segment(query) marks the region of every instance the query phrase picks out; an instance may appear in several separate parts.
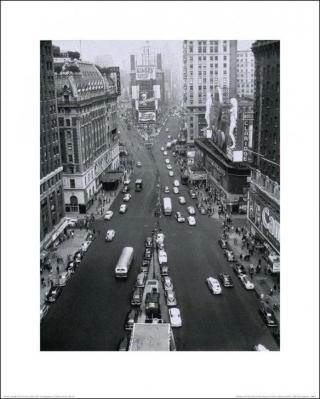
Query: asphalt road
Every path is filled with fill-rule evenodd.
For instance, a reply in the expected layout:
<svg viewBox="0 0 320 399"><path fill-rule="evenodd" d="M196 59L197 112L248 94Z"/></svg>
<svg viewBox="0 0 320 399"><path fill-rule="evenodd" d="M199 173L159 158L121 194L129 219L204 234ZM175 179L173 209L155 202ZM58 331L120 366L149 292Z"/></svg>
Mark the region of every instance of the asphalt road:
<svg viewBox="0 0 320 399"><path fill-rule="evenodd" d="M174 166L172 154L168 154L175 172L174 178L169 176L160 147L168 141L167 134L162 133L156 139L152 151L145 149L137 133L132 130L128 132L121 126L122 138L136 161L142 161L142 168L135 168L131 181L139 177L143 179L144 186L142 192L134 192L133 182L131 190L132 198L128 204L128 212L122 216L118 212L122 197L121 193L110 208L115 212L111 221L97 221L95 227L103 233L93 242L79 268L63 291L62 295L51 308L41 327L41 350L116 350L118 341L124 334L124 325L126 314L130 308L130 296L141 261L144 248L144 240L151 232L157 220L166 236L165 243L170 271L181 312L183 327L173 330L178 350L203 351L207 350L238 351L252 350L252 346L260 342L272 350L279 349L270 331L265 325L258 312L257 301L253 292L246 291L233 273L230 265L226 260L221 249L217 244L220 232L219 222L204 215L196 214L197 226L190 226L186 223L178 224L173 216L162 216L158 219L153 215L157 200L156 177L160 172L162 196L164 186L168 184L171 192L173 180L179 177L178 168ZM135 250L135 262L126 281L117 281L114 276L114 268L123 246L133 246ZM216 276L220 272L230 273L234 282L234 288L224 289L221 296L212 296L204 282L208 276ZM181 194L168 194L172 199L174 212L180 210L187 217L186 207L196 201L189 197L186 186L180 185ZM116 232L115 240L109 244L104 242L104 232L109 228L114 228ZM172 137L177 135L178 122L173 118L169 118L168 125ZM178 204L178 195L184 195L187 201L186 205Z"/></svg>

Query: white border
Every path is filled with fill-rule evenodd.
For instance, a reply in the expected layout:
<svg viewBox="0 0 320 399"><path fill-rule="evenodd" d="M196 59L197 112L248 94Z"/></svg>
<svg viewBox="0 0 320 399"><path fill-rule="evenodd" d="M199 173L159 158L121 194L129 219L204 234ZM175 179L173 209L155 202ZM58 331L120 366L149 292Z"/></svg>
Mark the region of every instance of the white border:
<svg viewBox="0 0 320 399"><path fill-rule="evenodd" d="M13 2L3 1L2 6L2 151L1 155L2 177L2 397L9 395L27 396L122 397L220 397L276 395L318 395L319 277L318 238L318 153L319 135L318 112L319 7L317 2L51 2ZM38 320L39 204L39 39L125 40L129 39L281 39L281 201L282 347L280 353L226 353L222 352L157 354L141 353L40 353ZM127 372L125 380L114 372L124 365Z"/></svg>

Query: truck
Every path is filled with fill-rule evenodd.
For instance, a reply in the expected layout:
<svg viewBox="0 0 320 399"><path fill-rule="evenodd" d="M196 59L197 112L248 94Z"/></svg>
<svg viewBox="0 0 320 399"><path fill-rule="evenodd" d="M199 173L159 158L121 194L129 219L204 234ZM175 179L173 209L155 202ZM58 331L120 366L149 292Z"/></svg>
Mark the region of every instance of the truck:
<svg viewBox="0 0 320 399"><path fill-rule="evenodd" d="M167 215L171 215L172 213L172 207L171 198L167 197L164 197L163 200L163 206L164 214Z"/></svg>
<svg viewBox="0 0 320 399"><path fill-rule="evenodd" d="M145 302L145 310L147 318L147 321L152 322L153 319L161 319L160 302L160 296L159 292L156 292L156 290L152 290L152 292L148 292L146 295Z"/></svg>

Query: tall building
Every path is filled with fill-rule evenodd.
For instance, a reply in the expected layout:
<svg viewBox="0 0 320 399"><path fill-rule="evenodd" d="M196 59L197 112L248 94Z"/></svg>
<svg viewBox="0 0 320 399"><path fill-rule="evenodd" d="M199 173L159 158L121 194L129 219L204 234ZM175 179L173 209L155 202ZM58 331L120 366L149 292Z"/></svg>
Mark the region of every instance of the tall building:
<svg viewBox="0 0 320 399"><path fill-rule="evenodd" d="M235 97L236 93L236 78L237 56L237 41L219 40L183 40L183 100L187 113L186 117L188 142L192 143L195 138L201 137L203 131L207 125L205 120L206 104L208 93L213 96L216 85L222 88L222 99L224 104L228 104L230 98Z"/></svg>
<svg viewBox="0 0 320 399"><path fill-rule="evenodd" d="M254 57L253 53L250 48L249 50L238 50L237 53L237 93L239 97L248 96L253 98L254 94L254 74L255 70L254 65Z"/></svg>
<svg viewBox="0 0 320 399"><path fill-rule="evenodd" d="M140 125L145 125L151 128L156 126L163 109L165 101L165 87L164 74L162 66L162 54L149 46L145 46L140 53L130 55L130 66L131 92L133 116Z"/></svg>
<svg viewBox="0 0 320 399"><path fill-rule="evenodd" d="M121 92L119 67L99 68L93 64L75 59L55 58L54 61L58 108L58 117L61 147L61 156L63 168L63 179L65 210L68 213L86 213L103 184L106 172L116 170L119 166L119 150L117 128L117 99Z"/></svg>
<svg viewBox="0 0 320 399"><path fill-rule="evenodd" d="M252 233L264 240L272 258L276 254L278 272L280 268L280 258L277 258L280 254L280 42L276 40L262 40L253 43L252 48L255 59L255 90L253 140L252 147L252 165L251 182L249 194L248 222L251 228Z"/></svg>
<svg viewBox="0 0 320 399"><path fill-rule="evenodd" d="M64 215L63 191L62 182L62 169L60 153L60 144L58 127L57 106L57 100L56 96L52 46L51 41L41 41L40 44L40 140L40 231L41 249L46 247L59 236L59 230L63 231Z"/></svg>

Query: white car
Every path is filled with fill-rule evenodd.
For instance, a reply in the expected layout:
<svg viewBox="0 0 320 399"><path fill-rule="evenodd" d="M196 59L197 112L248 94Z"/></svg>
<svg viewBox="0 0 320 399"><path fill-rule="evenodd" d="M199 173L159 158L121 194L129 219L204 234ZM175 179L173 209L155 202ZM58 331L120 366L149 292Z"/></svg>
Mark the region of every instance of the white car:
<svg viewBox="0 0 320 399"><path fill-rule="evenodd" d="M213 295L217 295L221 294L222 290L220 284L218 280L212 277L208 277L207 280L206 279L210 291L211 291Z"/></svg>
<svg viewBox="0 0 320 399"><path fill-rule="evenodd" d="M123 200L124 202L128 202L131 198L131 194L128 193L124 195Z"/></svg>
<svg viewBox="0 0 320 399"><path fill-rule="evenodd" d="M177 222L181 223L185 222L185 218L182 216L181 212L176 212L175 217L177 221Z"/></svg>
<svg viewBox="0 0 320 399"><path fill-rule="evenodd" d="M191 227L192 226L196 225L196 220L194 216L189 216L187 217L188 223Z"/></svg>
<svg viewBox="0 0 320 399"><path fill-rule="evenodd" d="M167 165L167 169L170 170L172 169L172 167L169 163L169 165Z"/></svg>
<svg viewBox="0 0 320 399"><path fill-rule="evenodd" d="M176 293L172 290L169 290L165 291L167 306L177 306L177 302L175 294Z"/></svg>
<svg viewBox="0 0 320 399"><path fill-rule="evenodd" d="M161 147L161 148L162 153L165 149L164 147Z"/></svg>
<svg viewBox="0 0 320 399"><path fill-rule="evenodd" d="M186 204L186 202L185 197L181 196L178 198L179 203L182 204Z"/></svg>
<svg viewBox="0 0 320 399"><path fill-rule="evenodd" d="M248 279L247 275L243 274L241 274L240 273L239 278L244 286L247 290L253 290L254 288L254 284Z"/></svg>
<svg viewBox="0 0 320 399"><path fill-rule="evenodd" d="M169 152L165 151L163 153L164 156L168 155L168 153Z"/></svg>
<svg viewBox="0 0 320 399"><path fill-rule="evenodd" d="M167 263L167 253L163 250L159 250L158 255L159 264Z"/></svg>
<svg viewBox="0 0 320 399"><path fill-rule="evenodd" d="M173 193L175 194L179 194L179 190L178 187L173 187Z"/></svg>
<svg viewBox="0 0 320 399"><path fill-rule="evenodd" d="M170 164L170 160L167 158L166 160L165 158L165 163L168 164Z"/></svg>
<svg viewBox="0 0 320 399"><path fill-rule="evenodd" d="M70 278L72 273L70 271L66 271L62 273L61 274L59 277L59 285L61 286L65 286L67 282Z"/></svg>
<svg viewBox="0 0 320 399"><path fill-rule="evenodd" d="M170 191L169 187L167 186L165 186L164 191L165 193L169 193Z"/></svg>
<svg viewBox="0 0 320 399"><path fill-rule="evenodd" d="M235 258L232 250L227 250L226 248L225 253L225 255L229 263L230 262L234 262L235 260Z"/></svg>
<svg viewBox="0 0 320 399"><path fill-rule="evenodd" d="M125 204L121 204L120 206L119 213L124 214L127 210L127 205Z"/></svg>
<svg viewBox="0 0 320 399"><path fill-rule="evenodd" d="M115 230L111 229L109 231L108 229L105 237L105 241L112 241L115 236Z"/></svg>
<svg viewBox="0 0 320 399"><path fill-rule="evenodd" d="M174 173L171 169L169 172L169 176L171 177L174 176Z"/></svg>
<svg viewBox="0 0 320 399"><path fill-rule="evenodd" d="M125 181L124 179L124 185L129 185L130 183L130 179L126 179Z"/></svg>
<svg viewBox="0 0 320 399"><path fill-rule="evenodd" d="M163 233L158 233L156 237L156 242L158 245L161 244L163 245L165 236Z"/></svg>
<svg viewBox="0 0 320 399"><path fill-rule="evenodd" d="M113 212L111 211L107 211L104 216L104 220L110 220L112 218L113 214Z"/></svg>
<svg viewBox="0 0 320 399"><path fill-rule="evenodd" d="M258 344L254 346L253 349L255 351L269 351L269 349L267 349L264 345L260 344Z"/></svg>
<svg viewBox="0 0 320 399"><path fill-rule="evenodd" d="M68 223L68 226L72 227L76 227L77 221L77 219L67 217L66 219Z"/></svg>
<svg viewBox="0 0 320 399"><path fill-rule="evenodd" d="M170 308L169 311L170 323L172 327L181 327L182 325L182 323L180 314L180 310L177 308Z"/></svg>
<svg viewBox="0 0 320 399"><path fill-rule="evenodd" d="M178 180L174 180L173 185L177 187L181 186L180 185L179 181Z"/></svg>
<svg viewBox="0 0 320 399"><path fill-rule="evenodd" d="M86 241L82 244L81 249L83 252L86 252L91 244L93 242L89 240Z"/></svg>
<svg viewBox="0 0 320 399"><path fill-rule="evenodd" d="M195 210L193 206L188 206L187 209L189 214L191 215L195 215Z"/></svg>
<svg viewBox="0 0 320 399"><path fill-rule="evenodd" d="M171 135L166 136L169 138L167 139L171 139Z"/></svg>

